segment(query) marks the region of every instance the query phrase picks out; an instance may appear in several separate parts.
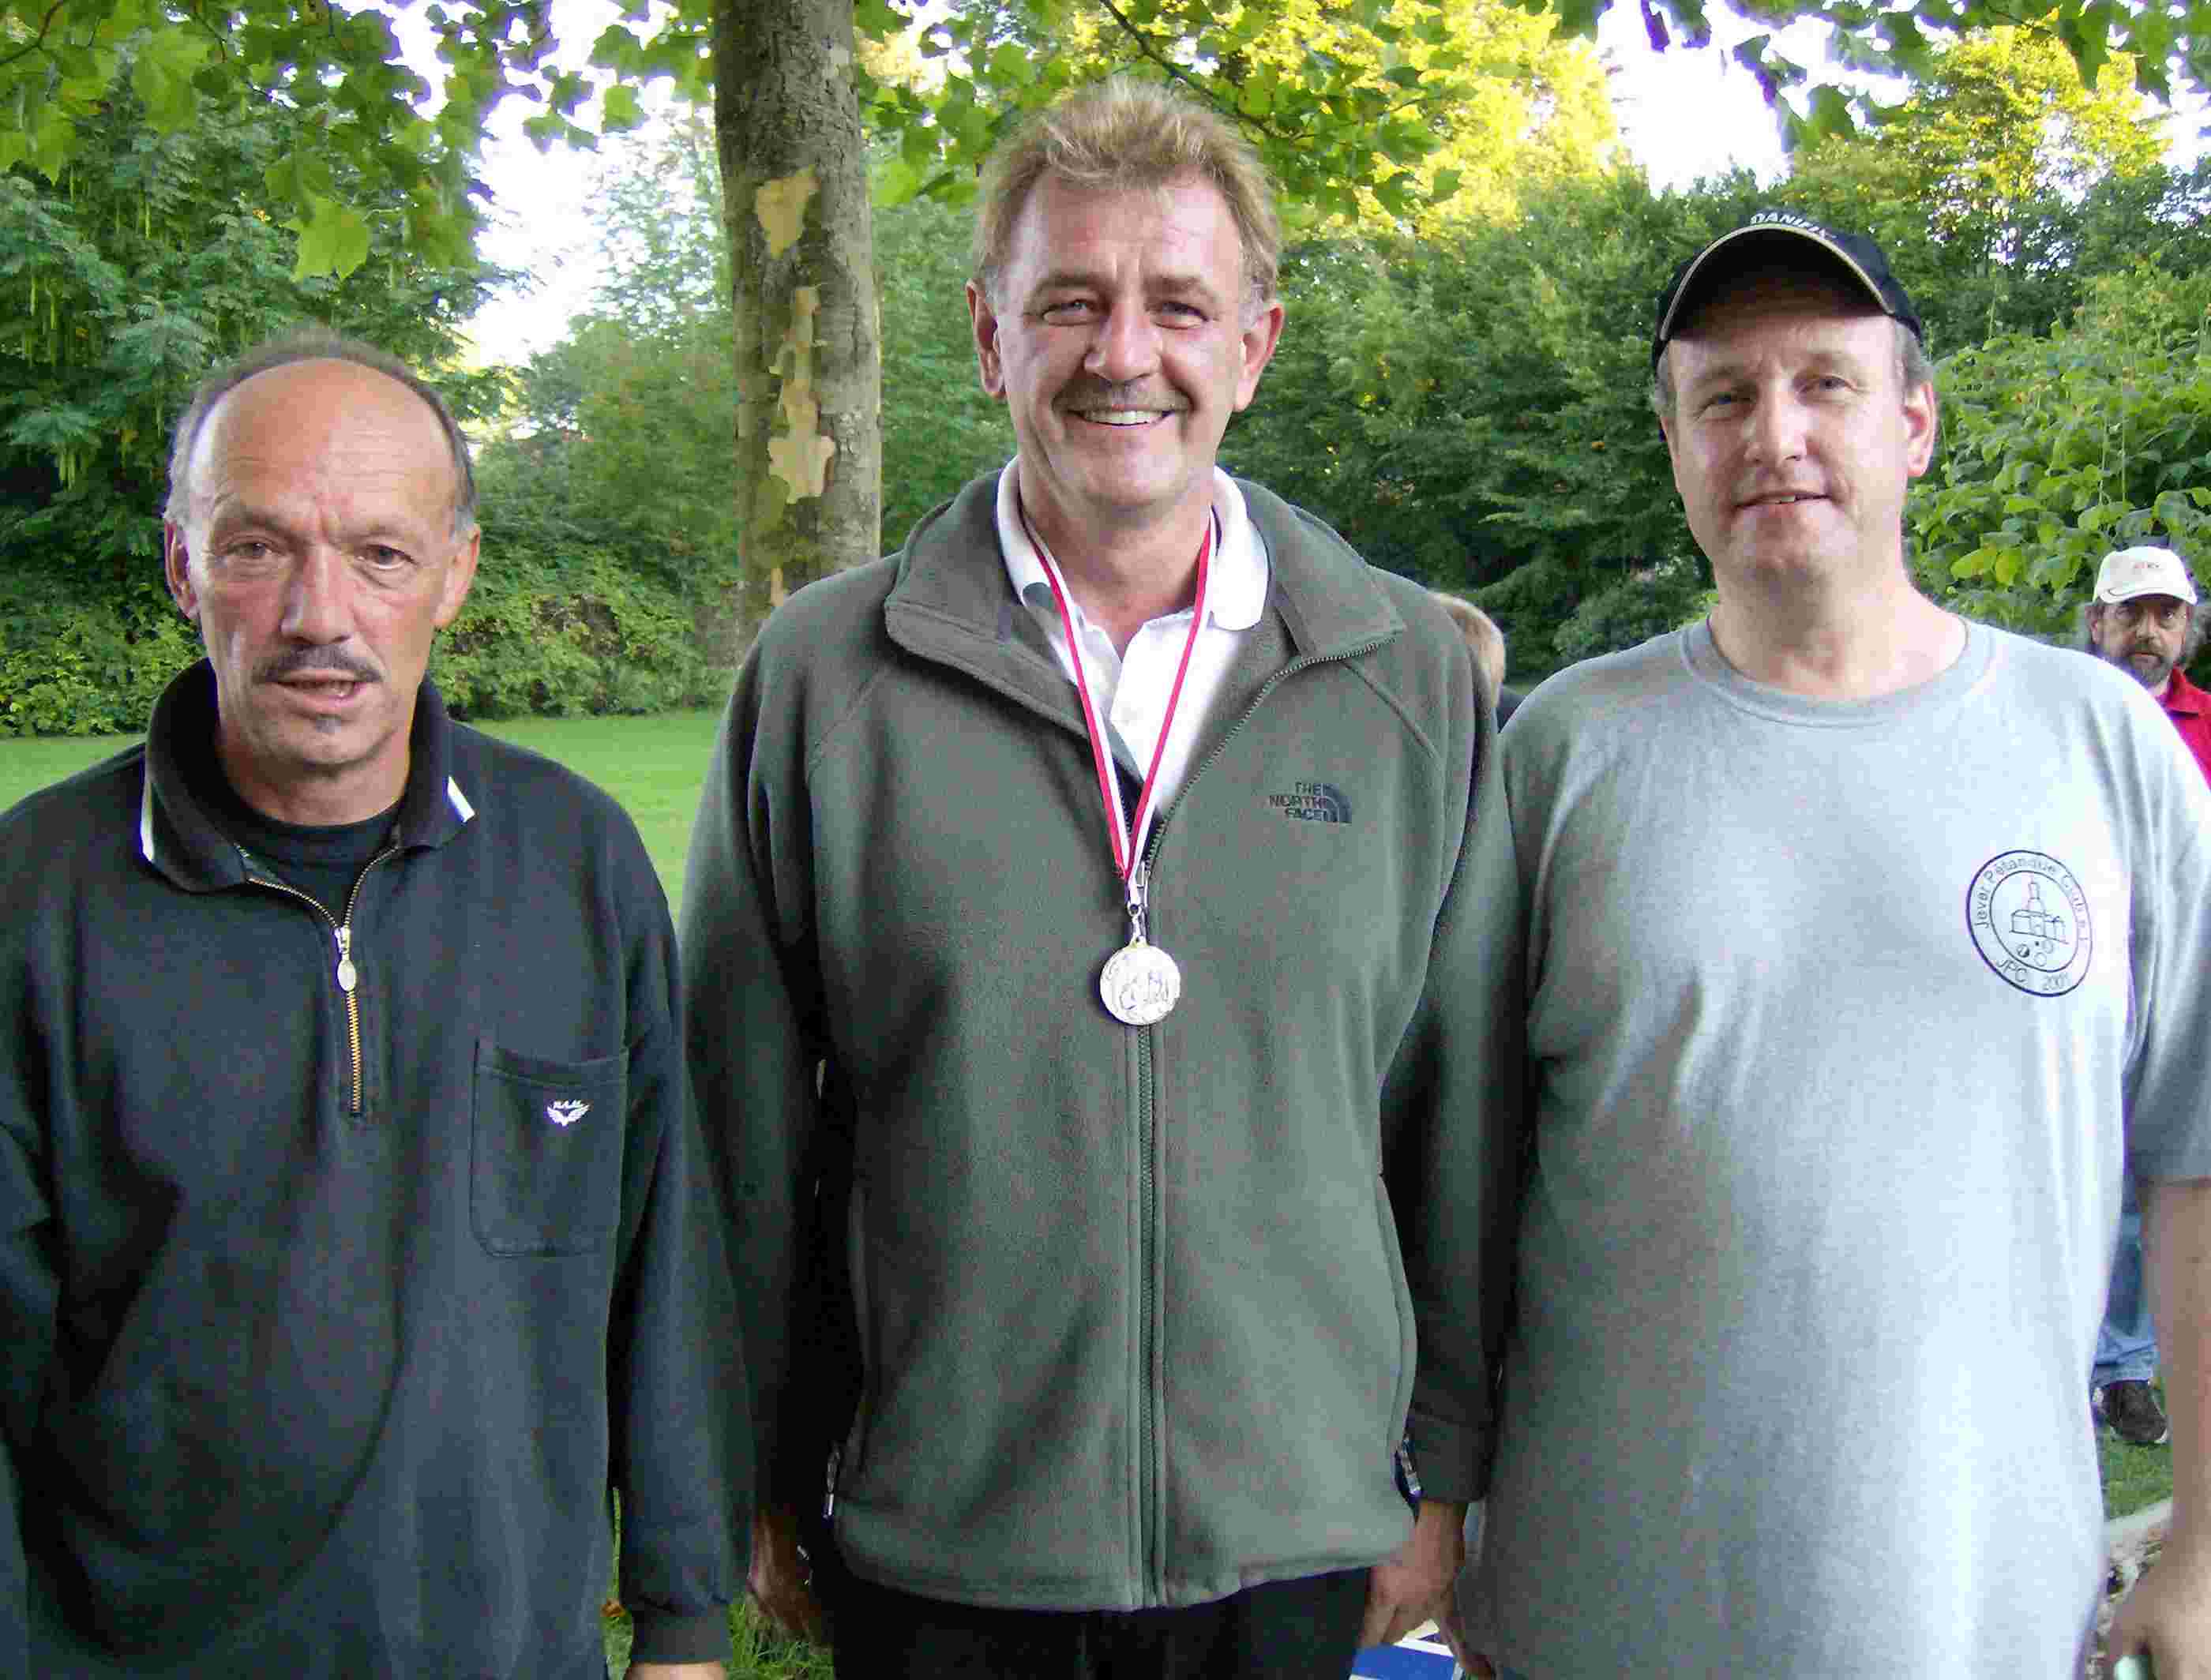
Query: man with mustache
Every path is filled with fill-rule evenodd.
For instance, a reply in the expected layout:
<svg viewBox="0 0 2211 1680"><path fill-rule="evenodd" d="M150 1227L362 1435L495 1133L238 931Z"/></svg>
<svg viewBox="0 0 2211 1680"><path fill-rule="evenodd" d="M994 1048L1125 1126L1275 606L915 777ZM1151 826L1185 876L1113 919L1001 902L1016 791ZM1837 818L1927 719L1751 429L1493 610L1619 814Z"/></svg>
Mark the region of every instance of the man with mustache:
<svg viewBox="0 0 2211 1680"><path fill-rule="evenodd" d="M1007 141L987 173L967 299L983 387L1009 405L1019 455L925 517L896 555L800 590L767 625L738 679L694 834L682 930L695 1089L735 1162L745 1339L766 1493L754 1588L778 1619L803 1628L828 1611L839 1672L865 1675L1342 1677L1357 1645L1393 1639L1438 1605L1483 1455L1488 1390L1479 1260L1509 1163L1481 1156L1463 1012L1494 919L1456 885L1493 726L1463 641L1421 589L1369 569L1322 523L1215 464L1229 417L1251 402L1282 328L1271 190L1249 148L1222 119L1157 85L1118 81L1073 95Z"/></svg>
<svg viewBox="0 0 2211 1680"><path fill-rule="evenodd" d="M634 1616L639 1680L707 1680L722 1674L748 1490L727 1257L685 1080L669 910L633 825L608 797L552 764L451 722L425 670L475 578L479 539L467 442L435 390L381 351L318 332L264 346L209 376L177 424L164 547L167 585L208 651L159 698L144 742L0 818L0 1673L104 1680L281 1675L307 1680L602 1680L612 1493L621 1498L621 1593Z"/></svg>
<svg viewBox="0 0 2211 1680"><path fill-rule="evenodd" d="M2202 631L2195 613L2198 596L2184 563L2169 548L2141 545L2106 554L2099 566L2092 600L2084 610L2089 650L2136 678L2159 703L2207 777L2211 779L2211 704L2183 669L2201 644ZM2140 1217L2131 1181L2126 1187L2105 1316L2099 1334L2091 1389L2099 1417L2122 1438L2137 1446L2160 1446L2170 1439L2170 1424L2152 1387L2158 1358L2154 1323L2143 1287Z"/></svg>
<svg viewBox="0 0 2211 1680"><path fill-rule="evenodd" d="M2107 553L2099 565L2093 597L2084 611L2089 650L2132 675L2158 700L2208 778L2211 778L2211 697L2188 680L2184 668L2200 646L2203 632L2196 613L2198 597L2184 562L2169 547L2139 546Z"/></svg>
<svg viewBox="0 0 2211 1680"><path fill-rule="evenodd" d="M1465 1648L1515 1677L1966 1675L2000 1680L2076 1680L2105 1577L2098 1466L2086 1387L2126 1169L2147 1187L2150 1260L2174 1414L2172 1538L2117 1616L2111 1653L2150 1651L2160 1677L2204 1675L2211 1660L2211 796L2141 686L2090 661L1956 617L1919 589L1905 561L1904 503L1935 447L1937 396L1917 311L1872 241L1771 210L1684 260L1657 298L1652 398L1692 533L1711 564L1717 599L1707 619L1559 674L1528 698L1500 744L1505 821L1477 822L1472 885L1517 906L1524 948L1486 1000L1520 1036L1490 1082L1530 1093L1515 1306L1481 1550L1463 1593Z"/></svg>

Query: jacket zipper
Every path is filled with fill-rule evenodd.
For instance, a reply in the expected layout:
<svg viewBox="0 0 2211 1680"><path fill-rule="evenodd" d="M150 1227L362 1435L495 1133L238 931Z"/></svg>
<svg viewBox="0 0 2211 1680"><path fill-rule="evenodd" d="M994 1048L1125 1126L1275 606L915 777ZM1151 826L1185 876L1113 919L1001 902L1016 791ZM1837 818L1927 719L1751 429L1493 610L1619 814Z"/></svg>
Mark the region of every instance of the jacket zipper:
<svg viewBox="0 0 2211 1680"><path fill-rule="evenodd" d="M364 1078L357 967L352 957L353 917L361 888L370 871L402 849L395 843L371 858L360 873L348 895L343 922L335 919L319 901L288 884L248 872L247 883L295 898L306 904L331 928L337 954L334 977L345 1000L350 1073L348 1116L358 1119L364 1112Z"/></svg>
<svg viewBox="0 0 2211 1680"><path fill-rule="evenodd" d="M1156 1467L1159 1398L1157 1304L1154 1275L1157 1260L1157 1185L1154 1163L1156 1146L1155 1078L1151 1028L1139 1028L1136 1040L1139 1175L1139 1283L1138 1356L1143 1386L1141 1411L1139 1508L1142 1514L1144 1568L1148 1593L1155 1603L1164 1601L1163 1480ZM1155 826L1148 854L1136 864L1135 885L1148 899L1151 856L1156 853L1160 830Z"/></svg>
<svg viewBox="0 0 2211 1680"><path fill-rule="evenodd" d="M1163 1408L1154 1363L1159 1341L1154 1273L1156 1253L1157 1187L1154 1163L1156 1128L1156 1079L1152 1027L1137 1028L1140 1243L1140 1299L1139 1358L1145 1387L1140 1430L1142 1470L1138 1498L1148 1538L1143 1548L1148 1593L1154 1602L1165 1602L1163 1513L1156 1508L1162 1498L1161 1478L1156 1465L1158 1417ZM1303 655L1290 661L1265 681L1244 711L1184 779L1172 805L1156 819L1146 849L1136 868L1148 907L1152 870L1172 817L1200 776L1223 755L1231 741L1282 681L1314 664L1354 659L1378 648L1391 638L1385 633L1336 653Z"/></svg>

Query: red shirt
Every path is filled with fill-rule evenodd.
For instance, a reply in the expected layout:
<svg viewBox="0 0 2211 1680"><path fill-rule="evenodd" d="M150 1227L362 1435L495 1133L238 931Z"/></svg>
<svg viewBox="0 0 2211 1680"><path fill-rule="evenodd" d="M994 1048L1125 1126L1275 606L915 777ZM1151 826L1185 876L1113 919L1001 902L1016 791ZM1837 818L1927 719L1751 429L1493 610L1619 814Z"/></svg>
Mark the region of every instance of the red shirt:
<svg viewBox="0 0 2211 1680"><path fill-rule="evenodd" d="M2211 783L2211 694L2194 685L2176 668L2160 701L2208 779Z"/></svg>

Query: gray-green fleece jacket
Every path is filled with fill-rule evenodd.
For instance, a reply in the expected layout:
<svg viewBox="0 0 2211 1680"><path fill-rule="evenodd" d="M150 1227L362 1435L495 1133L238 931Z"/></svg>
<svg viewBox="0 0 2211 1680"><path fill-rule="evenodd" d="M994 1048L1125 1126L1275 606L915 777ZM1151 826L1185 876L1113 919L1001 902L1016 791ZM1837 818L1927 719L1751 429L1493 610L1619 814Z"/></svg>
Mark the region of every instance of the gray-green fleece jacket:
<svg viewBox="0 0 2211 1680"><path fill-rule="evenodd" d="M681 935L694 1088L734 1183L742 1332L766 1474L784 1491L820 1498L819 1421L835 1403L829 1326L800 1258L816 1185L845 1211L840 1236L863 1381L841 1453L834 1515L839 1550L859 1574L924 1596L1005 1607L1127 1609L1207 1602L1257 1583L1370 1564L1403 1542L1409 1519L1391 1470L1408 1410L1429 1496L1470 1497L1485 1455L1496 1303L1479 1284L1509 1193L1505 1163L1483 1156L1474 1069L1493 1024L1458 1011L1506 907L1467 903L1456 891L1493 728L1457 634L1415 586L1368 568L1328 528L1253 485L1241 486L1271 559L1270 597L1206 724L1190 776L1151 838L1151 934L1182 966L1182 1002L1156 1026L1132 1030L1104 1012L1096 982L1128 929L1076 694L1009 585L994 532L992 476L924 518L900 553L801 590L773 616L739 676L696 819Z"/></svg>

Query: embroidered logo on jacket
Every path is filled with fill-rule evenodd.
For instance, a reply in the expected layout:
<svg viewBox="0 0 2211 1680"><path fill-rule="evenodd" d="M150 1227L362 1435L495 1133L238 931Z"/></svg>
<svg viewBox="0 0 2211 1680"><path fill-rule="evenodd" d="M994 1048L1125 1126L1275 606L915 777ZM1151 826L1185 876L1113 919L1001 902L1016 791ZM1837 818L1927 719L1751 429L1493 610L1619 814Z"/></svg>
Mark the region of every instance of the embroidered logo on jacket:
<svg viewBox="0 0 2211 1680"><path fill-rule="evenodd" d="M1267 803L1286 818L1304 821L1348 825L1352 819L1352 803L1341 789L1327 783L1301 781L1293 784L1293 791L1266 795Z"/></svg>
<svg viewBox="0 0 2211 1680"><path fill-rule="evenodd" d="M1980 955L1995 973L2020 991L2051 997L2070 992L2084 980L2092 955L2093 938L2087 899L2073 873L2052 857L2035 850L2002 852L1983 866L1973 879L1967 896L1968 930Z"/></svg>
<svg viewBox="0 0 2211 1680"><path fill-rule="evenodd" d="M565 1128L573 1125L588 1113L591 1105L588 1101L565 1099L548 1103L545 1110L547 1118L557 1126Z"/></svg>

